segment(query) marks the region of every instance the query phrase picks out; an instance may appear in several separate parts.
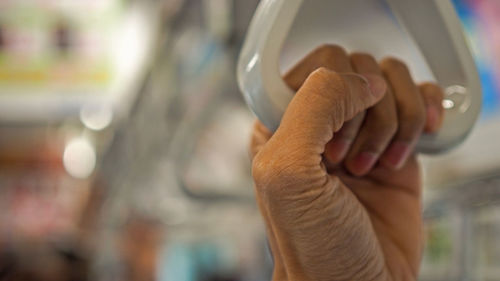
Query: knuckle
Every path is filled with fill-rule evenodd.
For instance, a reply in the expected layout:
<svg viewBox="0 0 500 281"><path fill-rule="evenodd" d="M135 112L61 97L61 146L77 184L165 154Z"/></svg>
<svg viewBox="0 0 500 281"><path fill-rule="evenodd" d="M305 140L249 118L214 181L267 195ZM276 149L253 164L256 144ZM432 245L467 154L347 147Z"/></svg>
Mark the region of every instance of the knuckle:
<svg viewBox="0 0 500 281"><path fill-rule="evenodd" d="M319 67L310 74L311 79L312 78L315 78L323 80L325 80L325 78L327 78L333 73L328 68L324 67Z"/></svg>
<svg viewBox="0 0 500 281"><path fill-rule="evenodd" d="M328 104L330 109L329 113L332 114L334 122L333 126L337 131L344 122L345 119L350 119L360 112L352 93L353 91L349 82L341 75L331 71L326 68L319 68L310 75L304 86L308 91L309 97L317 99L318 103Z"/></svg>
<svg viewBox="0 0 500 281"><path fill-rule="evenodd" d="M343 90L347 89L347 83L342 76L330 70L325 67L320 67L311 73L310 78L314 83L316 85L320 87L327 87L331 89L338 90Z"/></svg>
<svg viewBox="0 0 500 281"><path fill-rule="evenodd" d="M356 63L358 63L364 61L371 61L376 62L375 58L371 55L367 53L359 52L355 52L351 54L351 60Z"/></svg>
<svg viewBox="0 0 500 281"><path fill-rule="evenodd" d="M348 82L340 75L323 67L316 69L309 77L308 80L305 84L312 89L311 93L320 98L325 102L331 103L331 106L338 110L342 109L337 107L343 104L339 102L338 95L348 93L350 89Z"/></svg>
<svg viewBox="0 0 500 281"><path fill-rule="evenodd" d="M385 70L402 71L408 71L407 65L401 60L397 58L393 57L387 57L382 60L380 64L383 69Z"/></svg>
<svg viewBox="0 0 500 281"><path fill-rule="evenodd" d="M324 59L328 59L335 58L341 56L346 56L347 54L345 50L341 47L337 45L331 44L324 44L320 46L313 52L322 58Z"/></svg>

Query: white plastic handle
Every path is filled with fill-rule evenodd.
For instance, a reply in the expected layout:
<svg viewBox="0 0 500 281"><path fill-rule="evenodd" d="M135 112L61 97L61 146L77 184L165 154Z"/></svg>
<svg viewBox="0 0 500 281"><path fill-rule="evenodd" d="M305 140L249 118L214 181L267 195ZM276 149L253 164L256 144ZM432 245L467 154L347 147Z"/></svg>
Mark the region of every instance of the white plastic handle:
<svg viewBox="0 0 500 281"><path fill-rule="evenodd" d="M463 29L450 0L384 0L397 18L399 25L403 27L416 44L437 81L447 91L447 110L442 130L436 135L422 135L417 148L419 152L436 153L450 149L463 141L473 127L480 112L482 98L481 87L476 67L464 35ZM280 55L288 34L301 7L310 3L302 0L263 0L256 11L240 56L238 67L238 82L248 104L265 126L274 131L278 127L283 114L294 93L285 83L280 72ZM355 0L337 0L328 3L336 2L335 5L352 5ZM310 1L317 5L321 0ZM336 16L335 11L331 11L332 17ZM381 0L362 0L368 2Z"/></svg>

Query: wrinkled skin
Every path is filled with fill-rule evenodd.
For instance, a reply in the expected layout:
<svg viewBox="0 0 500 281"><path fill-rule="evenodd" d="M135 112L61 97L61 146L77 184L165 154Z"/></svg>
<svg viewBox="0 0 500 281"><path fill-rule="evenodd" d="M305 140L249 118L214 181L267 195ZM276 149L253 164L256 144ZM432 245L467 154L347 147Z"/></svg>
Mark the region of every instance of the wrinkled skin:
<svg viewBox="0 0 500 281"><path fill-rule="evenodd" d="M273 279L279 281L364 280L417 280L423 246L421 208L421 176L413 148L423 132L432 133L438 131L443 120L442 91L437 85L427 83L419 86L415 85L407 68L401 61L390 58L378 63L368 54L347 54L341 47L327 45L314 50L285 76L285 80L297 93L289 105L278 130L272 135L260 122L256 122L252 139L253 173L258 204L267 227L268 236L275 263Z"/></svg>

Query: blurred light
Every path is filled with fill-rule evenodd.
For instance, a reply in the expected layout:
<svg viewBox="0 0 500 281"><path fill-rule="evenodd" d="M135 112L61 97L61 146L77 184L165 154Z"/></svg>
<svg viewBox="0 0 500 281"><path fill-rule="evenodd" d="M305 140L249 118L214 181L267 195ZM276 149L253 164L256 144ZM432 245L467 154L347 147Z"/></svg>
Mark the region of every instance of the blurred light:
<svg viewBox="0 0 500 281"><path fill-rule="evenodd" d="M84 106L80 112L80 118L83 124L88 128L97 131L103 130L111 124L113 117L113 113L111 108L104 106L96 107L88 106Z"/></svg>
<svg viewBox="0 0 500 281"><path fill-rule="evenodd" d="M91 175L95 168L96 164L96 155L95 150L91 143L87 139L80 137L73 139L66 145L63 156L63 163L66 170L70 175L76 178L83 179L87 178Z"/></svg>
<svg viewBox="0 0 500 281"><path fill-rule="evenodd" d="M460 112L464 113L470 108L471 102L471 98L466 88L462 86L458 85L453 85L446 88L445 90L446 100L445 98L446 103L443 102L443 108L448 109L457 108Z"/></svg>
<svg viewBox="0 0 500 281"><path fill-rule="evenodd" d="M139 9L132 9L129 13L118 31L116 31L116 37L113 38L113 50L114 61L117 63L115 67L117 72L126 73L130 71L130 69L135 69L140 63L143 58L147 53L146 49L149 41L150 41L148 29L150 28L147 23L147 18L143 17L144 12Z"/></svg>
<svg viewBox="0 0 500 281"><path fill-rule="evenodd" d="M452 109L455 105L455 104L452 100L446 99L444 100L443 100L442 104L445 109Z"/></svg>
<svg viewBox="0 0 500 281"><path fill-rule="evenodd" d="M254 55L248 64L246 68L246 71L249 72L254 68L256 64L259 59L259 55L258 53Z"/></svg>

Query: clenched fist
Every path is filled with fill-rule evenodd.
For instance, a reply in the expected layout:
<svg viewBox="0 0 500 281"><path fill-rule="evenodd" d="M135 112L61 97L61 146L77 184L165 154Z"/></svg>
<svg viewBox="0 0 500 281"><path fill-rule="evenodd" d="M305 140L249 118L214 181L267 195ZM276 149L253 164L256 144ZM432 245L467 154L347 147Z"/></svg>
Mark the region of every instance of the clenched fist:
<svg viewBox="0 0 500 281"><path fill-rule="evenodd" d="M251 145L253 160L253 174L259 207L267 225L268 235L275 262L273 281L390 280L417 280L423 245L421 209L421 182L418 165L413 150L422 132L433 133L440 129L444 112L442 105L443 93L439 86L429 83L416 86L405 64L395 59L386 59L379 64L368 54L348 54L340 47L327 45L313 51L286 75L285 80L297 93L289 105L276 132L272 134L260 122L256 123Z"/></svg>

